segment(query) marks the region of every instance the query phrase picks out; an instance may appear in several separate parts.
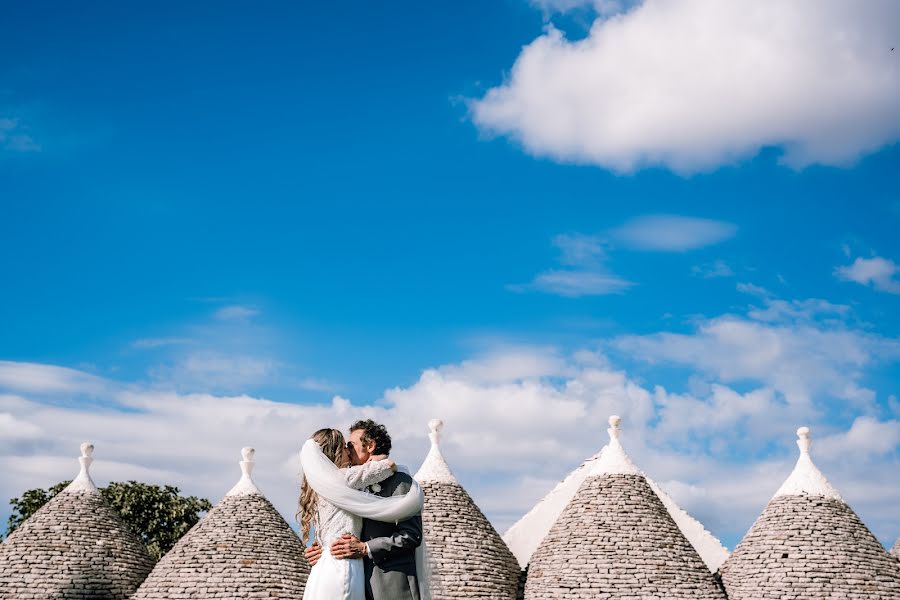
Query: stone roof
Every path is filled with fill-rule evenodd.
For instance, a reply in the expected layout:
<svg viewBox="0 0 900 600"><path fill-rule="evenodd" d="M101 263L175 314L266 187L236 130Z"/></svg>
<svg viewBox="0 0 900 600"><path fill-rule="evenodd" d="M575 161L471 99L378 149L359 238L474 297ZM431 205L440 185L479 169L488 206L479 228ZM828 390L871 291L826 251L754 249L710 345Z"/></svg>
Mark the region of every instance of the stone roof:
<svg viewBox="0 0 900 600"><path fill-rule="evenodd" d="M0 597L6 600L68 599L87 600L123 600L131 596L153 567L154 563L144 545L98 491L90 476L89 467L92 461L93 444L85 443L81 445L81 469L76 479L17 528L0 546Z"/></svg>
<svg viewBox="0 0 900 600"><path fill-rule="evenodd" d="M521 567L525 568L536 550L559 516L591 472L595 463L600 459L607 446L600 451L587 459L558 484L537 504L502 535L504 540L518 560ZM644 474L646 481L660 499L683 534L694 547L710 571L715 573L728 556L728 551L715 536L711 533L698 521L685 511L651 478Z"/></svg>
<svg viewBox="0 0 900 600"><path fill-rule="evenodd" d="M452 473L440 451L440 436L443 424L439 419L429 422L432 446L415 478L423 488L425 500L422 516L424 535L433 570L431 574L433 600L488 598L494 600L515 600L520 573L518 562L499 535Z"/></svg>
<svg viewBox="0 0 900 600"><path fill-rule="evenodd" d="M895 543L891 551L891 554L897 558L900 559L900 539L898 539Z"/></svg>
<svg viewBox="0 0 900 600"><path fill-rule="evenodd" d="M721 569L722 579L731 600L758 599L844 598L875 599L900 598L900 563L893 559L812 462L809 452L811 443L808 427L798 429L800 457L795 468L784 485L780 488Z"/></svg>
<svg viewBox="0 0 900 600"><path fill-rule="evenodd" d="M660 499L626 454L619 441L619 417L610 417L610 442L598 460L592 464L588 475L532 556L525 588L525 600L561 600L595 598L637 599L642 598L676 599L680 598L725 600L724 593L694 548L682 533Z"/></svg>
<svg viewBox="0 0 900 600"><path fill-rule="evenodd" d="M151 600L225 598L302 598L309 571L301 540L256 486L251 477L254 449L245 447L242 451L242 478L210 512L187 532L160 561L134 595L135 600Z"/></svg>

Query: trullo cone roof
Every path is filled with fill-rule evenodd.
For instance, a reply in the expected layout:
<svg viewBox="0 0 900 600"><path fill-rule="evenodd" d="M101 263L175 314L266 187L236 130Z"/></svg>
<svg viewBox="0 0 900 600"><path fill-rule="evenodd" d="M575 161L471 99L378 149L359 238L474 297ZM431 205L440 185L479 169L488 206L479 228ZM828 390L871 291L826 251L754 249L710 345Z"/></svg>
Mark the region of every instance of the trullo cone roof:
<svg viewBox="0 0 900 600"><path fill-rule="evenodd" d="M900 599L900 563L892 558L812 462L809 452L811 442L808 427L798 429L800 457L793 471L722 567L722 577L730 600L834 598Z"/></svg>
<svg viewBox="0 0 900 600"><path fill-rule="evenodd" d="M123 600L131 596L153 567L153 561L144 545L100 494L90 477L89 468L92 461L93 445L84 442L81 446L81 471L70 485L37 511L10 535L0 547L0 598L11 600L66 599L89 600Z"/></svg>
<svg viewBox="0 0 900 600"><path fill-rule="evenodd" d="M302 598L309 571L302 542L273 506L252 482L253 448L243 448L242 478L211 511L199 522L161 559L134 596L135 600L205 599L220 598Z"/></svg>
<svg viewBox="0 0 900 600"><path fill-rule="evenodd" d="M900 559L900 539L898 539L895 543L891 551L891 554L895 556L896 558Z"/></svg>
<svg viewBox="0 0 900 600"><path fill-rule="evenodd" d="M610 417L610 442L575 495L563 511L531 558L525 592L525 600L562 600L592 598L645 599L707 599L724 600L724 593L694 548L681 532L662 502L624 451L619 441L619 417Z"/></svg>
<svg viewBox="0 0 900 600"><path fill-rule="evenodd" d="M431 448L415 478L423 488L425 501L422 515L424 534L433 570L431 574L433 600L482 598L496 600L515 600L520 571L517 561L499 535L454 476L442 455L439 444L443 422L433 419L429 424L431 431Z"/></svg>
<svg viewBox="0 0 900 600"><path fill-rule="evenodd" d="M590 457L551 490L546 496L518 521L510 527L502 537L523 568L529 563L533 554L567 505L572 499L582 484L592 472L594 464L599 461L607 447L605 445L601 451ZM710 571L714 573L728 557L729 553L719 540L700 523L684 510L652 479L645 474L647 483L660 499L684 535L694 547Z"/></svg>

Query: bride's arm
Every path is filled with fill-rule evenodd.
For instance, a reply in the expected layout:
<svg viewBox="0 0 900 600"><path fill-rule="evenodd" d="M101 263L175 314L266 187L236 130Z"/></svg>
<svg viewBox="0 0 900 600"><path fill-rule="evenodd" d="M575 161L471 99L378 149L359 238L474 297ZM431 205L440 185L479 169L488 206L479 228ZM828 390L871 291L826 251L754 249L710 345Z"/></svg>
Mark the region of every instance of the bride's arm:
<svg viewBox="0 0 900 600"><path fill-rule="evenodd" d="M383 460L371 460L361 465L352 466L345 471L345 477L348 484L351 488L358 489L363 489L373 484L381 482L391 476L396 470L396 464L390 459L385 457Z"/></svg>

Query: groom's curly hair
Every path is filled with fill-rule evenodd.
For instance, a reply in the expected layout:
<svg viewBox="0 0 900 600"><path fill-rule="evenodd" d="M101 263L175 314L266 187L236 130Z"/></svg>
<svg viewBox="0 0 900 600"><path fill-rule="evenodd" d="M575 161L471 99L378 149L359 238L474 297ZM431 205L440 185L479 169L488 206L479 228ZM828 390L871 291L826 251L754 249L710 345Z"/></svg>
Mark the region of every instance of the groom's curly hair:
<svg viewBox="0 0 900 600"><path fill-rule="evenodd" d="M380 455L389 455L391 450L391 438L385 426L377 423L370 419L357 421L351 425L350 431L362 430L363 432L361 439L364 444L368 444L373 441L375 442L375 448L373 454Z"/></svg>

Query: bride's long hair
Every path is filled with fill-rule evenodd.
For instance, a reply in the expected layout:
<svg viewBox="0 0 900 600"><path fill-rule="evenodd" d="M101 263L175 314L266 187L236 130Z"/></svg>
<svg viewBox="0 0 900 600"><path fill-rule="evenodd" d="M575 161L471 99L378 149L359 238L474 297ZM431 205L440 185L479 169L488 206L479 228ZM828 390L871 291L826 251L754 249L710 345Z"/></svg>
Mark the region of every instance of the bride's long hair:
<svg viewBox="0 0 900 600"><path fill-rule="evenodd" d="M335 463L338 468L343 468L349 466L349 458L344 436L339 430L326 428L316 431L310 438L318 443L322 449L323 454ZM309 537L311 526L317 514L318 495L304 478L298 502L298 511L295 516L301 526L301 538L305 546L309 541Z"/></svg>

